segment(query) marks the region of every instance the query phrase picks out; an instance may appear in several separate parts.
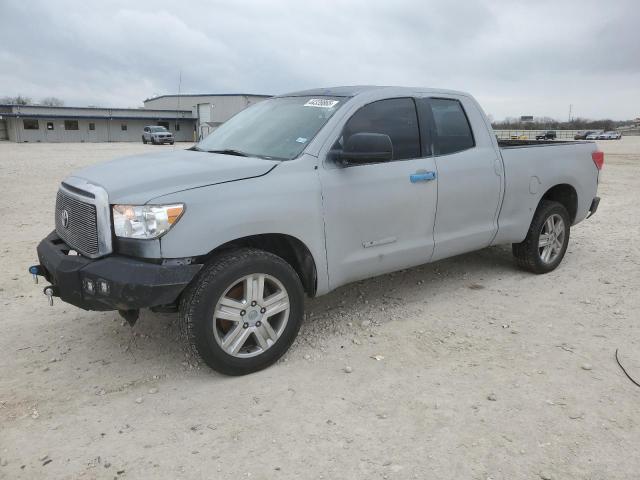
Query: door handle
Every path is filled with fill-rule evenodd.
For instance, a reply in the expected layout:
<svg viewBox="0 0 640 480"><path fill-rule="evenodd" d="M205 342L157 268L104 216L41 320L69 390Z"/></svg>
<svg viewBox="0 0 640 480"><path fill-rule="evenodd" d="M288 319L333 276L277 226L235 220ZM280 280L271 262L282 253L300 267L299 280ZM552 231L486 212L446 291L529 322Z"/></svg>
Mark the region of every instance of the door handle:
<svg viewBox="0 0 640 480"><path fill-rule="evenodd" d="M436 172L430 171L428 172L424 172L411 174L409 178L410 178L410 182L413 183L424 182L434 180L436 177Z"/></svg>

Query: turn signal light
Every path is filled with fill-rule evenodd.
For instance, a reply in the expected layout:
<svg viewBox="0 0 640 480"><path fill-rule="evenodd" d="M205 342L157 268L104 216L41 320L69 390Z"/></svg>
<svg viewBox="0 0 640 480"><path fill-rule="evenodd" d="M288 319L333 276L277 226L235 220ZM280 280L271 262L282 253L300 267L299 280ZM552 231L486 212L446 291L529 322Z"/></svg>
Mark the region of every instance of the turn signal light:
<svg viewBox="0 0 640 480"><path fill-rule="evenodd" d="M597 169L600 170L603 168L604 162L604 153L601 151L595 151L593 152L592 153L592 159Z"/></svg>

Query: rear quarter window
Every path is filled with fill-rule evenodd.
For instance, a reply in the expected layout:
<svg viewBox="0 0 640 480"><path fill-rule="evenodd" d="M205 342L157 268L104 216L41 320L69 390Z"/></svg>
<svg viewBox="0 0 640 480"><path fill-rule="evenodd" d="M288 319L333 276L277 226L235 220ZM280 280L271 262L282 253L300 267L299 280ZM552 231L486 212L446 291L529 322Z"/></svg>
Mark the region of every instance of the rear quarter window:
<svg viewBox="0 0 640 480"><path fill-rule="evenodd" d="M472 148L475 146L474 136L466 114L461 104L458 100L452 99L430 98L429 103L433 118L434 142L435 155L446 155L451 154Z"/></svg>

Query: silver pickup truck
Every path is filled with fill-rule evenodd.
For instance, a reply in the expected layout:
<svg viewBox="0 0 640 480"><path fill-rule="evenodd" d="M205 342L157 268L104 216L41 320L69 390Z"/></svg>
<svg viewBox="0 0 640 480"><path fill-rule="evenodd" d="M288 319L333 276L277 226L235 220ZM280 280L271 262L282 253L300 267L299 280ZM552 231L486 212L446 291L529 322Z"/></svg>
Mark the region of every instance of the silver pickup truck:
<svg viewBox="0 0 640 480"><path fill-rule="evenodd" d="M86 168L63 180L56 197L55 230L37 246L39 262L29 271L50 281L43 293L88 310L117 310L133 325L141 308L179 311L185 335L192 348L211 368L230 375L246 374L263 368L279 359L295 339L303 318L304 296L321 296L344 284L498 244L511 244L517 265L538 274L553 271L565 256L571 227L596 212L598 179L605 158L593 142L527 141L498 141L482 109L470 95L460 92L421 88L377 87L339 87L298 92L271 98L240 112L191 149L126 157Z"/></svg>

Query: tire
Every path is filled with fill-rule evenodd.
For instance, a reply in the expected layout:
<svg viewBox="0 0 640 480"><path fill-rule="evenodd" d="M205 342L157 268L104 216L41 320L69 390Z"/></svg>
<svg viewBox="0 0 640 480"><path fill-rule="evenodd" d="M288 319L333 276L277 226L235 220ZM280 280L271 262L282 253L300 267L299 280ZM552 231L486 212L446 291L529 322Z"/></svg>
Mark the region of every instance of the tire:
<svg viewBox="0 0 640 480"><path fill-rule="evenodd" d="M536 211L524 242L512 244L512 250L517 266L537 274L543 274L553 271L561 262L566 252L570 235L570 219L567 209L559 202L543 200ZM548 222L554 222L556 227L552 236L548 236L549 226ZM563 229L563 235L558 234L559 230L557 226L561 220ZM545 242L554 242L548 245L539 245ZM543 239L542 235L546 235Z"/></svg>
<svg viewBox="0 0 640 480"><path fill-rule="evenodd" d="M154 145L158 144L157 143L154 137L151 138L151 143Z"/></svg>
<svg viewBox="0 0 640 480"><path fill-rule="evenodd" d="M180 302L180 316L182 332L192 352L211 368L226 375L244 375L264 369L278 360L288 349L298 333L304 314L304 291L299 277L293 268L280 257L264 251L251 248L242 248L219 254L207 263L185 291ZM247 293L249 278L253 279L263 276L263 295ZM269 315L268 308L275 312L289 301L287 309ZM283 292L288 297L272 304ZM241 345L237 352L231 351ZM252 281L249 285L258 285ZM225 315L226 319L217 316Z"/></svg>
<svg viewBox="0 0 640 480"><path fill-rule="evenodd" d="M143 135L142 137L142 142L143 144L147 144L147 142L145 138L144 137Z"/></svg>

